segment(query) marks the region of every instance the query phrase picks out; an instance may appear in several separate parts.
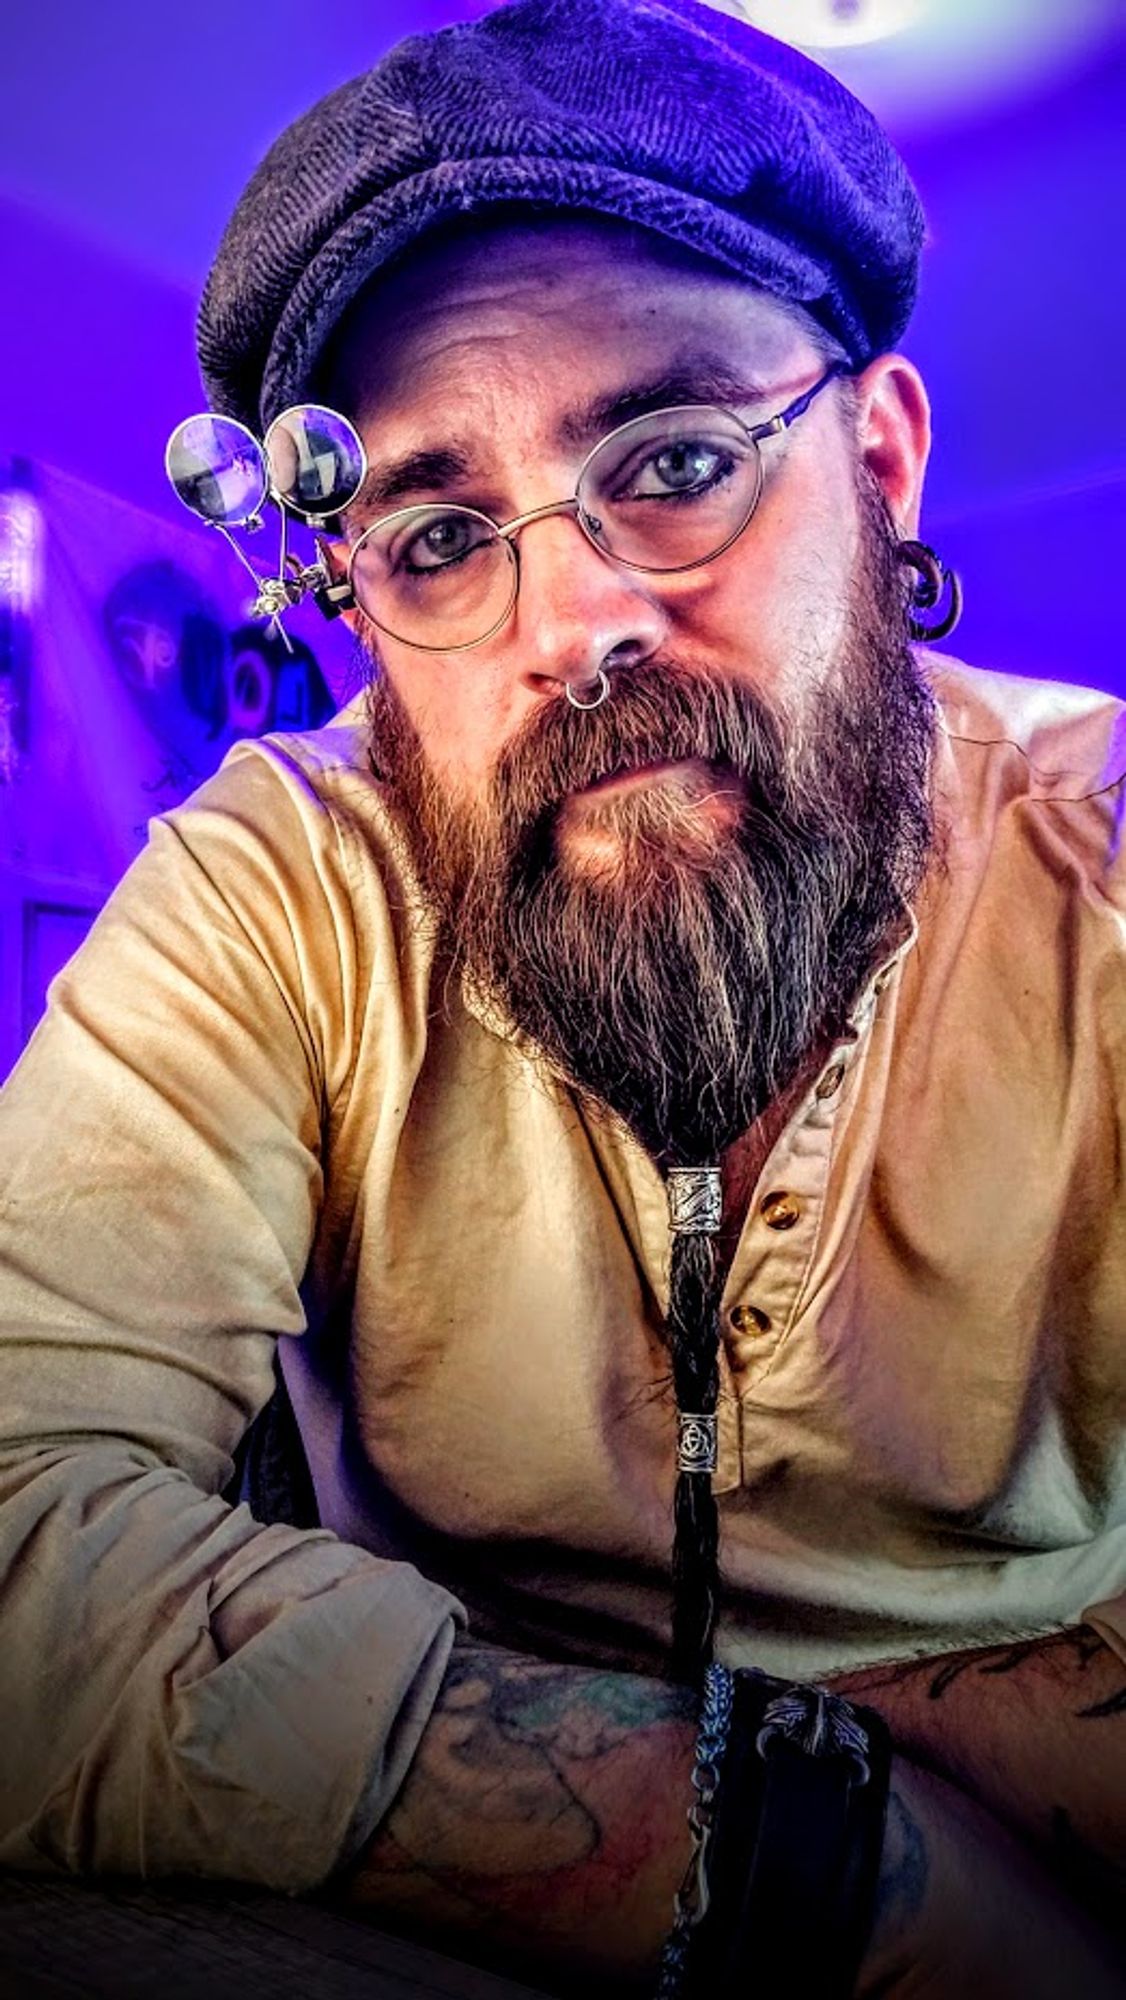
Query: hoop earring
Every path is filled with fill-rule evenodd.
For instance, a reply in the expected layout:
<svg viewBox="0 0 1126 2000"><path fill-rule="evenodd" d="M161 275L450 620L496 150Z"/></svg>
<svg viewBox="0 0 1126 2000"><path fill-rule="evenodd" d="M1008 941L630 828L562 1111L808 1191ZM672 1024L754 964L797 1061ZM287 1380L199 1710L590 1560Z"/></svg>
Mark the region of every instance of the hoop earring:
<svg viewBox="0 0 1126 2000"><path fill-rule="evenodd" d="M607 697L610 689L609 677L603 668L599 668L597 675L594 698L590 700L583 700L576 694L574 684L569 682L564 685L567 699L575 708L585 711L593 710L600 706Z"/></svg>
<svg viewBox="0 0 1126 2000"><path fill-rule="evenodd" d="M964 599L961 581L956 571L949 569L930 546L920 541L908 539L898 542L895 552L897 559L916 574L910 588L908 600L908 631L912 640L929 643L945 638L954 630L962 614ZM922 619L918 613L937 611L933 620ZM950 594L945 610L939 608L946 591Z"/></svg>

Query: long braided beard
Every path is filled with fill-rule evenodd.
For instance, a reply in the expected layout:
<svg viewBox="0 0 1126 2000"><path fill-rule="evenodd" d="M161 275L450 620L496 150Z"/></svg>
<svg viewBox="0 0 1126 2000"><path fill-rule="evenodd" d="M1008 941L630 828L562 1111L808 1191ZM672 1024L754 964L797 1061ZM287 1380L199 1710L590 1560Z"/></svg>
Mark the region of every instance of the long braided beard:
<svg viewBox="0 0 1126 2000"><path fill-rule="evenodd" d="M804 1060L843 1020L884 937L918 884L932 843L928 780L934 702L907 644L903 588L890 529L875 497L864 495L864 553L843 650L802 718L776 713L754 688L666 657L615 674L606 704L582 713L560 698L543 705L501 754L484 804L460 802L433 778L415 732L385 678L370 687L373 761L403 802L448 952L536 1043L588 1104L617 1114L662 1168L711 1165L794 1080ZM722 1271L712 1235L674 1235L667 1333L678 1410L709 1416L717 1406ZM710 1656L718 1596L718 1519L709 1472L680 1470L675 1491L673 1663L677 1675L696 1683ZM592 791L590 787L658 763L666 768L656 781Z"/></svg>

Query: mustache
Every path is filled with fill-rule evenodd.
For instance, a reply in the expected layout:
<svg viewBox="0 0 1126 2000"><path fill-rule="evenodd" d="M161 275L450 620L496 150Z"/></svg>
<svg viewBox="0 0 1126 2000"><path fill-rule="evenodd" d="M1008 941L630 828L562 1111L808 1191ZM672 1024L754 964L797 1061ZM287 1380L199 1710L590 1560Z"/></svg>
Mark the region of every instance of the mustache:
<svg viewBox="0 0 1126 2000"><path fill-rule="evenodd" d="M740 777L751 809L780 811L786 805L786 750L781 722L758 691L672 660L652 658L640 666L619 669L611 680L610 698L594 710L579 710L560 696L530 716L497 759L490 786L492 812L505 823L541 834L570 796L606 779L623 776L660 762L700 761Z"/></svg>

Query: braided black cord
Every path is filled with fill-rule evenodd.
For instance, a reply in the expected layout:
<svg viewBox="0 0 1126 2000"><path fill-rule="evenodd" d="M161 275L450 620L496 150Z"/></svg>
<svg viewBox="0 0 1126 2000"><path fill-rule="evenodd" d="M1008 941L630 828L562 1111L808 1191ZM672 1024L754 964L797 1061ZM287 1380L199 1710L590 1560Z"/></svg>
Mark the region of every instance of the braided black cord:
<svg viewBox="0 0 1126 2000"><path fill-rule="evenodd" d="M674 1503L675 1535L673 1553L673 1669L677 1678L699 1687L710 1660L717 1609L719 1522L710 1472L678 1472ZM678 1409L707 1416L715 1412L718 1397L719 1297L722 1287L722 1273L714 1236L706 1234L674 1234L672 1244L670 1295L667 1326Z"/></svg>

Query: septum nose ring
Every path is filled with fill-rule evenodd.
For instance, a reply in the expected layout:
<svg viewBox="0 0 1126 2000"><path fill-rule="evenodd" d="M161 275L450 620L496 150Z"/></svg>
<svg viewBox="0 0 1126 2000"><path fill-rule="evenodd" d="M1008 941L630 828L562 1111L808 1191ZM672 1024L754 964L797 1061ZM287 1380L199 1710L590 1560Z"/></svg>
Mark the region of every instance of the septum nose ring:
<svg viewBox="0 0 1126 2000"><path fill-rule="evenodd" d="M573 683L568 682L564 685L567 699L575 708L586 711L595 709L603 703L609 694L610 686L609 678L604 668L599 668L594 686L595 690L592 700L581 699Z"/></svg>

